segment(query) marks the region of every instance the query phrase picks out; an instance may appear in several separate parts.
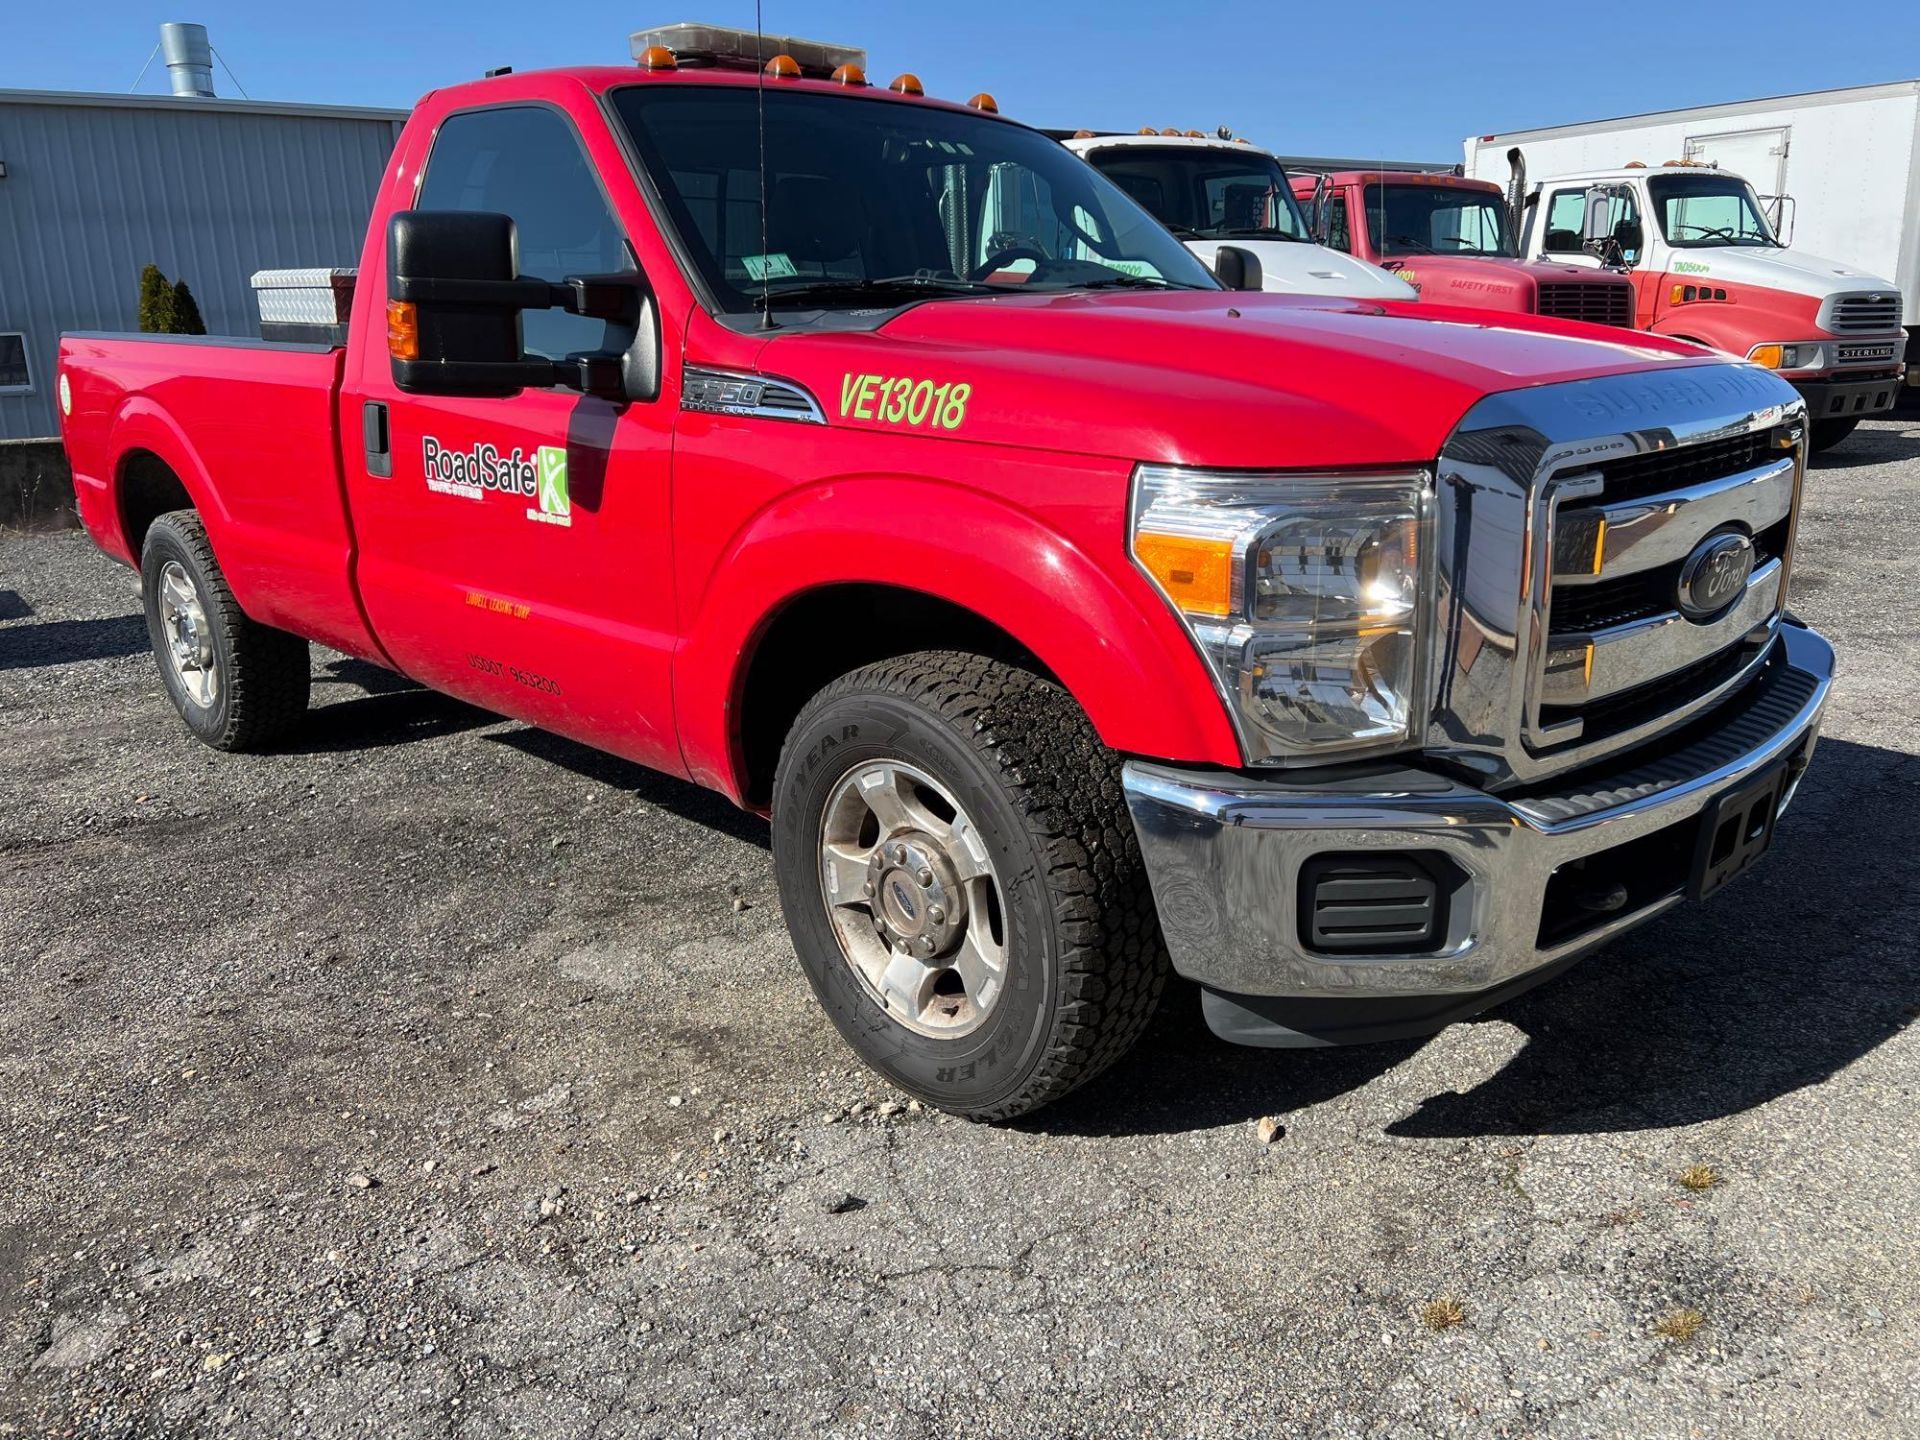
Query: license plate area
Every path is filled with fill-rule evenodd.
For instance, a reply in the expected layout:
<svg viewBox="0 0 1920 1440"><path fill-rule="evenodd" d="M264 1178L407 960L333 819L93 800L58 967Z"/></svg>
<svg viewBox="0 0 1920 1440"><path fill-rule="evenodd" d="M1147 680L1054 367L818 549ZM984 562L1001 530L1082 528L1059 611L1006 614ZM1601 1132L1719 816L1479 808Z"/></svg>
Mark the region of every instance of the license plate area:
<svg viewBox="0 0 1920 1440"><path fill-rule="evenodd" d="M1742 785L1719 796L1702 813L1689 892L1694 899L1705 898L1750 867L1771 845L1781 799L1791 772L1787 763L1781 761Z"/></svg>

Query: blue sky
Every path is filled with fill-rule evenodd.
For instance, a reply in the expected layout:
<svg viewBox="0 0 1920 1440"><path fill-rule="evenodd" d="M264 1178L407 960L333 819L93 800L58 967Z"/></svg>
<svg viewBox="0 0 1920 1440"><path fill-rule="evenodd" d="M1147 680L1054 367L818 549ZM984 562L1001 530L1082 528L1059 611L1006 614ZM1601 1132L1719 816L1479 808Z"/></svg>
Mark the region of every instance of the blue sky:
<svg viewBox="0 0 1920 1440"><path fill-rule="evenodd" d="M958 98L989 89L1009 114L1038 125L1133 129L1143 124L1208 129L1223 123L1280 152L1455 160L1465 134L1920 75L1920 3L1887 3L1823 9L1775 0L1702 0L1650 12L1552 3L1392 6L1179 0L1059 0L851 3L846 0L764 0L767 30L865 46L881 79L911 68L934 94ZM642 24L689 18L752 26L749 0L400 0L270 4L255 0L176 0L161 7L135 0L0 0L0 87L115 91L130 88L165 19L199 20L253 98L406 106L426 90L507 63L518 69L568 63L625 62L627 32ZM165 91L157 60L139 88ZM218 89L234 94L225 72L215 70Z"/></svg>

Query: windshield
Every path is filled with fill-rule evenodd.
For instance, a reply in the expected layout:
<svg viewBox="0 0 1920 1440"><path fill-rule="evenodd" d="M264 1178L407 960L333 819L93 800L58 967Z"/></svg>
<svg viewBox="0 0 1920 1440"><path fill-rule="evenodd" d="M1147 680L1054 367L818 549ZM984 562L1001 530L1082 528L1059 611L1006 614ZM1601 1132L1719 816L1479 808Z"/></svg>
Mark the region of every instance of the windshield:
<svg viewBox="0 0 1920 1440"><path fill-rule="evenodd" d="M1115 145L1091 151L1085 159L1170 229L1187 238L1222 238L1242 236L1308 240L1309 234L1285 173L1275 159L1257 152L1183 146Z"/></svg>
<svg viewBox="0 0 1920 1440"><path fill-rule="evenodd" d="M1656 218L1668 243L1676 248L1697 248L1728 245L1778 248L1780 243L1757 204L1751 185L1737 176L1707 173L1649 175L1647 184Z"/></svg>
<svg viewBox="0 0 1920 1440"><path fill-rule="evenodd" d="M937 108L800 91L765 92L766 214L762 216L759 95L750 87L675 85L622 88L611 98L664 202L668 222L724 312L753 312L760 307L865 308L936 296L1128 286L1218 289L1218 284L1197 259L1124 195L1056 142L1016 124Z"/></svg>
<svg viewBox="0 0 1920 1440"><path fill-rule="evenodd" d="M1498 193L1461 187L1390 182L1365 186L1366 219L1375 252L1381 256L1446 255L1513 257L1516 253L1508 239L1505 208Z"/></svg>

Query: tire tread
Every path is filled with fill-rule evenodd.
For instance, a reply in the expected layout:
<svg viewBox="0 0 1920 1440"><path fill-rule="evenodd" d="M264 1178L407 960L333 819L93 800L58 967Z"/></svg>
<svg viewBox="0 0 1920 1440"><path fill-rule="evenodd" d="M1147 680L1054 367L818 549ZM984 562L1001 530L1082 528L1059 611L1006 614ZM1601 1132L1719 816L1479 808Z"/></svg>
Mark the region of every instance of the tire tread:
<svg viewBox="0 0 1920 1440"><path fill-rule="evenodd" d="M1153 1017L1166 981L1168 964L1152 895L1121 783L1121 758L1103 744L1078 704L1060 686L1038 674L980 654L928 650L877 662L835 679L806 704L791 733L800 734L816 711L846 697L880 694L908 701L941 718L995 770L1043 857L1055 929L1063 943L1059 961L1059 998L1041 1059L1019 1091L986 1108L965 1110L972 1119L1008 1120L1055 1101L1106 1069L1130 1049Z"/></svg>

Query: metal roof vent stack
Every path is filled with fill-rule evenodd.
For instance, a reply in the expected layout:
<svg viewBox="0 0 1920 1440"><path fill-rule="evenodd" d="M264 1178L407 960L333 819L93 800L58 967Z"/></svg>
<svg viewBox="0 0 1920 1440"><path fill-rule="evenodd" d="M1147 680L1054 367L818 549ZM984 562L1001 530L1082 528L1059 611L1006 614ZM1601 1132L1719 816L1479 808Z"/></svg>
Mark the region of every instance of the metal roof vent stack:
<svg viewBox="0 0 1920 1440"><path fill-rule="evenodd" d="M206 27L197 23L171 22L160 26L160 48L169 71L172 94L176 96L209 98L214 96L211 48Z"/></svg>

